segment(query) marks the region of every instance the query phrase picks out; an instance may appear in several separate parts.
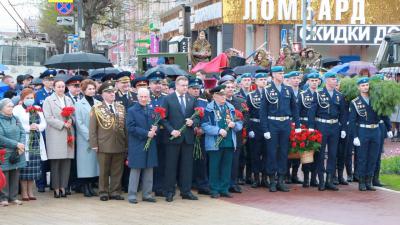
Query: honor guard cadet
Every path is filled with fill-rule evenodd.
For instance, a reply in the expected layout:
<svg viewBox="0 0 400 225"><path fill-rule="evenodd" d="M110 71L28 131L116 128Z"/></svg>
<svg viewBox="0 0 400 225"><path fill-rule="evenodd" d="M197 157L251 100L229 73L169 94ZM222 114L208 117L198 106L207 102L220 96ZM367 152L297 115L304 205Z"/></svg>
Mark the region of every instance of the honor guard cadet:
<svg viewBox="0 0 400 225"><path fill-rule="evenodd" d="M316 164L319 182L319 190L324 191L325 189L338 191L338 188L333 183L333 175L335 172L339 138L345 139L346 133L344 130L347 124L346 115L346 108L343 95L336 90L337 84L337 74L332 72L326 72L324 75L326 87L314 94L312 106L309 110L309 119L308 123L310 129L318 129L323 135L321 147L319 152L317 152L317 160ZM327 166L325 171L325 150L327 146L328 152ZM324 173L326 170L326 180L324 183Z"/></svg>
<svg viewBox="0 0 400 225"><path fill-rule="evenodd" d="M238 95L245 99L246 99L247 95L251 92L252 76L251 73L243 73L240 77L240 82L238 82L238 83L240 87L240 91L239 89Z"/></svg>
<svg viewBox="0 0 400 225"><path fill-rule="evenodd" d="M121 200L125 199L121 195L121 181L124 167L124 163L126 156L127 144L125 122L125 111L124 106L114 101L115 97L115 89L112 81L107 81L101 85L98 91L102 96L103 102L93 106L90 113L89 140L91 148L97 152L97 157L99 165L99 195L101 201L106 201L110 199Z"/></svg>
<svg viewBox="0 0 400 225"><path fill-rule="evenodd" d="M298 100L300 122L302 125L306 125L308 128L308 112L311 107L313 100L313 96L316 92L318 88L319 80L319 74L315 72L316 73L311 73L307 75L307 83L308 89L299 93ZM302 169L304 175L303 187L307 188L311 185L313 187L317 187L318 183L316 178L316 174L315 159L313 163L302 164ZM311 182L310 179L310 172L311 174Z"/></svg>
<svg viewBox="0 0 400 225"><path fill-rule="evenodd" d="M293 121L296 125L296 133L301 132L299 119L298 108L295 96L292 88L283 84L284 67L280 66L274 66L271 69L273 79L270 86L266 87L262 96L260 110L260 117L262 128L264 132L264 138L267 139L267 159L266 168L270 183L270 192L275 192L278 190L284 192L290 191L283 181L287 171L287 163L289 148L289 138L291 130L291 122ZM275 179L276 173L278 176L278 184L276 184Z"/></svg>
<svg viewBox="0 0 400 225"><path fill-rule="evenodd" d="M193 162L193 187L197 189L198 193L204 195L209 195L210 193L208 175L208 169L207 165L208 165L207 155L205 149L205 144L204 131L199 127L195 127L194 130L196 136L200 136L200 140L201 152L202 157L196 158ZM201 107L205 109L208 103L207 99L201 94L201 90L203 87L203 81L199 78L193 78L189 80L189 85L188 92L191 96L195 98L195 107Z"/></svg>
<svg viewBox="0 0 400 225"><path fill-rule="evenodd" d="M35 98L35 105L42 107L44 100L53 93L53 88L54 78L57 74L57 71L52 69L51 69L44 71L40 76L40 80L41 78L44 86L44 87L36 93Z"/></svg>
<svg viewBox="0 0 400 225"><path fill-rule="evenodd" d="M260 173L262 173L262 179L264 183L267 183L267 175L265 169L267 155L266 148L267 150L266 141L263 136L263 130L261 126L260 119L260 112L259 112L261 103L262 93L267 85L267 73L255 73L255 81L257 88L255 91L251 92L247 95L246 102L249 109L248 131L249 141L249 150L251 161L251 170L253 174L253 178L251 186L252 188L256 188L262 185L262 181L260 179Z"/></svg>
<svg viewBox="0 0 400 225"><path fill-rule="evenodd" d="M372 185L372 180L375 170L376 164L379 154L380 141L381 133L379 126L379 121L383 118L374 111L371 105L369 93L369 78L363 77L358 79L357 83L360 94L358 97L351 101L350 110L349 125L354 135L353 144L358 147L357 168L357 173L359 177L359 191L375 191L376 189ZM388 136L392 136L392 133L389 128L386 132Z"/></svg>
<svg viewBox="0 0 400 225"><path fill-rule="evenodd" d="M131 73L128 71L123 71L119 73L118 73L116 77L116 83L115 83L117 90L116 94L115 99L116 102L123 105L125 108L125 110L129 110L127 109L132 106L134 102L137 102L137 94L130 91L131 80L130 79Z"/></svg>
<svg viewBox="0 0 400 225"><path fill-rule="evenodd" d="M155 138L157 145L158 166L154 168L153 179L153 189L156 196L163 197L164 195L163 186L164 182L163 177L164 179L165 161L165 147L162 143L162 138L165 134L164 127L160 126L158 134ZM165 74L159 71L155 71L147 76L150 92L151 104L153 108L161 106L166 95L162 92L162 86L161 81L165 78ZM141 82L147 84L147 80L139 81L145 77L140 78L136 78L140 80L135 82L135 86Z"/></svg>
<svg viewBox="0 0 400 225"><path fill-rule="evenodd" d="M288 166L286 178L286 183L291 183L300 184L303 182L299 180L297 174L300 167L300 159L288 159ZM284 76L284 78L288 80L288 83L293 90L296 100L297 104L299 104L299 96L300 90L299 86L301 81L300 76L301 73L297 71L291 71Z"/></svg>

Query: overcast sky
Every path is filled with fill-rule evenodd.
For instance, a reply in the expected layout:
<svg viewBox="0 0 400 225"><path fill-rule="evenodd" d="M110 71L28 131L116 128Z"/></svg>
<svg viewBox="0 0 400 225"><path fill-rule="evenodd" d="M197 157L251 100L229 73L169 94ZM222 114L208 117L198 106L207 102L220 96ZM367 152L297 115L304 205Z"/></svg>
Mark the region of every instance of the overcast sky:
<svg viewBox="0 0 400 225"><path fill-rule="evenodd" d="M38 7L37 9L37 4L33 4L36 2L41 2L37 0L0 0L0 1L7 9L17 21L21 21L9 4L8 2L11 2L11 4L15 5L15 8L23 19L25 18L29 18L30 16L34 17L38 16L39 12ZM14 32L17 31L17 25L14 21L4 9L0 4L0 31Z"/></svg>

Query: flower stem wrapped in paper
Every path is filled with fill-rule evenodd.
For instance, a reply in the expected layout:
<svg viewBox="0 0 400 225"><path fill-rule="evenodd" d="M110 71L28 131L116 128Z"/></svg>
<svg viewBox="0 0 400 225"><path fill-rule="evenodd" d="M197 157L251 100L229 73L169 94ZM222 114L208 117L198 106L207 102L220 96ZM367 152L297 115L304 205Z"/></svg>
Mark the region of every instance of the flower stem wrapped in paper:
<svg viewBox="0 0 400 225"><path fill-rule="evenodd" d="M154 121L152 125L153 126L158 126L159 122L166 117L166 109L162 107L155 107L154 112ZM146 143L144 147L144 151L148 151L149 148L152 140L153 138L148 137Z"/></svg>
<svg viewBox="0 0 400 225"><path fill-rule="evenodd" d="M200 117L200 119L204 117L204 108L200 107L197 107L193 110L195 111L191 117L188 119L192 120L198 117L199 119ZM187 125L186 124L184 125L178 130L181 134L187 129ZM171 140L173 140L177 137L172 136L168 139Z"/></svg>

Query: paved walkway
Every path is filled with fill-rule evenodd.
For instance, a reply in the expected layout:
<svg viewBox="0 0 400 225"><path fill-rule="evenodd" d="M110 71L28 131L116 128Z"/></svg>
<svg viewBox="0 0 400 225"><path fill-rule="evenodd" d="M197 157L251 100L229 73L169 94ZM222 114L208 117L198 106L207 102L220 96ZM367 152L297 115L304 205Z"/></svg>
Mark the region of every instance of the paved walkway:
<svg viewBox="0 0 400 225"><path fill-rule="evenodd" d="M361 225L375 224L394 225L399 223L400 201L400 193L382 190L375 192L359 193L354 185L343 188L338 192L319 192L315 189L304 189L299 186L292 185L292 191L288 193L269 193L265 188L253 189L246 186L244 193L235 195L233 199L223 199L215 200L205 196L200 196L200 201L189 201L178 198L172 203L165 202L163 198L158 198L158 202L154 204L143 202L133 206L126 201L115 201L102 202L95 198L85 198L80 194L75 194L65 199L54 199L50 193L38 194L38 200L28 202L21 206L11 206L0 208L0 216L1 224L11 225L34 224L48 225L91 224L107 225L122 224L149 225L153 224L164 225L174 224L181 225L213 224L224 225L253 225L266 224L270 225L317 224L338 224Z"/></svg>

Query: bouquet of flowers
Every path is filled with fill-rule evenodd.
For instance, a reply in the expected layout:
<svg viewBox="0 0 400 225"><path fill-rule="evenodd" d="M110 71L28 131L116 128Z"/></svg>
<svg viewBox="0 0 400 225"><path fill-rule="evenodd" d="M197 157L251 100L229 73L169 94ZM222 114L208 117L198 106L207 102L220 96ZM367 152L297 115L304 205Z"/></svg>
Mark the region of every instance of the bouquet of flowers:
<svg viewBox="0 0 400 225"><path fill-rule="evenodd" d="M0 167L0 190L1 190L5 187L6 183L6 179L4 174ZM4 163L6 151L6 149L2 148L4 149L0 149L0 166L3 163Z"/></svg>
<svg viewBox="0 0 400 225"><path fill-rule="evenodd" d="M28 145L29 147L28 151L33 153L37 153L41 150L37 149L34 149L34 142L39 143L40 139L40 135L39 131L30 130L29 134L29 138ZM26 108L26 112L30 113L29 114L29 124L37 123L37 119L39 118L39 112L42 112L41 108L38 106L30 106Z"/></svg>
<svg viewBox="0 0 400 225"><path fill-rule="evenodd" d="M201 128L197 128L199 129L195 129L195 140L193 156L195 160L201 159L203 158L201 148L201 136L204 134L198 130Z"/></svg>
<svg viewBox="0 0 400 225"><path fill-rule="evenodd" d="M70 120L72 115L75 111L75 108L72 106L67 106L63 108L61 112L61 117L62 115L65 119L64 123L65 122L66 123ZM67 142L68 146L72 147L74 143L74 136L73 136L70 128L67 128Z"/></svg>
<svg viewBox="0 0 400 225"><path fill-rule="evenodd" d="M243 113L240 111L235 109L235 113L234 117L235 117L233 121L242 121L244 118ZM218 148L224 138L223 136L218 136L215 146ZM226 119L230 119L230 112L228 108L226 111ZM224 129L224 131L225 129L228 133L230 129L230 127L228 127L228 124Z"/></svg>
<svg viewBox="0 0 400 225"><path fill-rule="evenodd" d="M152 125L153 126L157 126L161 119L164 119L166 116L166 109L162 107L155 107L153 117L154 115L154 121ZM152 140L153 138L148 137L146 143L144 147L144 151L148 151L149 148Z"/></svg>
<svg viewBox="0 0 400 225"><path fill-rule="evenodd" d="M200 119L204 117L204 108L200 107L197 107L194 109L195 111L191 117L189 119L193 120L194 119L197 117L201 118ZM180 133L182 133L187 129L187 125L186 124L182 126L179 130ZM176 137L172 136L168 139L171 140L176 139L174 138Z"/></svg>
<svg viewBox="0 0 400 225"><path fill-rule="evenodd" d="M303 130L299 133L295 133L295 129L293 124L292 129L290 134L290 138L291 146L290 153L299 153L301 157L302 161L302 163L307 163L312 162L312 158L307 162L303 162L303 156L307 155L308 157L311 153L311 157L315 151L319 151L322 141L322 134L317 130L310 131L306 126L302 125L301 129Z"/></svg>

